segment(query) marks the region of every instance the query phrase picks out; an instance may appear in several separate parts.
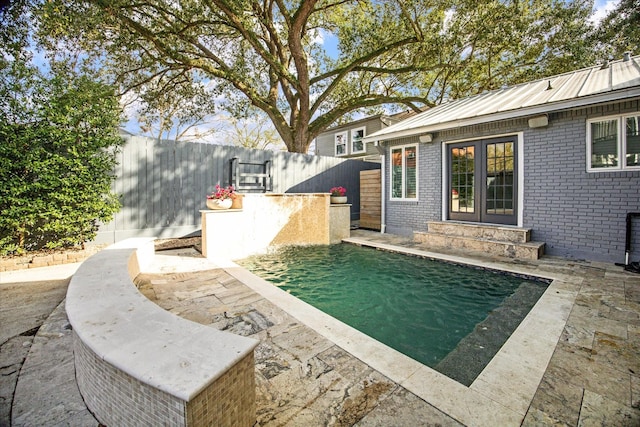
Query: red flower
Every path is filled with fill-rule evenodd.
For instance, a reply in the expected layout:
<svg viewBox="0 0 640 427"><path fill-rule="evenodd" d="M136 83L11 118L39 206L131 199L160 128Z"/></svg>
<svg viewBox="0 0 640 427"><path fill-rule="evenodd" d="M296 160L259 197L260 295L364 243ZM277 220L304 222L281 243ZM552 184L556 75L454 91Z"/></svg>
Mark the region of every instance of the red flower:
<svg viewBox="0 0 640 427"><path fill-rule="evenodd" d="M342 197L345 196L347 191L346 188L339 186L338 186L330 189L331 196L338 196Z"/></svg>

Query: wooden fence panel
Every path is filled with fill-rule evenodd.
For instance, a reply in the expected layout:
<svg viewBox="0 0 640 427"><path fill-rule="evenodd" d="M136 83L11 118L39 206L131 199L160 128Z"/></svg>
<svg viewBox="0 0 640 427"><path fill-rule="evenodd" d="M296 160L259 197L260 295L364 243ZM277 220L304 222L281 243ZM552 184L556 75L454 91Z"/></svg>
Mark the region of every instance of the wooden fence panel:
<svg viewBox="0 0 640 427"><path fill-rule="evenodd" d="M121 196L122 208L110 223L101 225L95 243L111 243L130 237L179 237L199 232L200 226L200 210L205 209L205 196L213 191L216 184L223 186L229 185L230 158L238 157L241 162L263 163L267 160L271 161L273 193L327 193L331 187L340 185L347 188L348 203L352 204L352 219L359 219L360 195L360 170L380 169L380 164L355 160L262 150L252 150L239 147L162 140L158 141L146 137L126 136L126 143L118 157L119 163L114 172L117 177L112 190Z"/></svg>
<svg viewBox="0 0 640 427"><path fill-rule="evenodd" d="M379 230L381 229L381 170L360 171L360 227L365 228Z"/></svg>

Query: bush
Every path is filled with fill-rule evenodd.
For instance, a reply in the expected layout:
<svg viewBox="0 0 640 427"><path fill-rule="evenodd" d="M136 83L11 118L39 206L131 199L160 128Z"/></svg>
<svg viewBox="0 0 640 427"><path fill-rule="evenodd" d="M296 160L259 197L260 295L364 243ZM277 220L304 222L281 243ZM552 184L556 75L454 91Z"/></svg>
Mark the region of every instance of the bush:
<svg viewBox="0 0 640 427"><path fill-rule="evenodd" d="M94 239L100 222L109 222L120 206L117 196L111 193L116 152L123 142L118 132L121 110L112 89L85 76L52 72L49 78L17 61L0 71L0 255L16 254L28 251L69 247Z"/></svg>

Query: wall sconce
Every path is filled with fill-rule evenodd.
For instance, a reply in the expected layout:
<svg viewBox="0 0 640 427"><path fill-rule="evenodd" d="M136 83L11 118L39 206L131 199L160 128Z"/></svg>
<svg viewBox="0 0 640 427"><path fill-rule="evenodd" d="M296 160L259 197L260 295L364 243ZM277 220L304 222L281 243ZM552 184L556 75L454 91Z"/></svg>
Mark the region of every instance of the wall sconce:
<svg viewBox="0 0 640 427"><path fill-rule="evenodd" d="M374 145L377 151L380 155L385 155L385 150L383 146L382 146L380 141L375 141Z"/></svg>
<svg viewBox="0 0 640 427"><path fill-rule="evenodd" d="M424 134L419 136L419 139L420 143L428 143L432 142L433 138L433 135L429 133L428 134Z"/></svg>
<svg viewBox="0 0 640 427"><path fill-rule="evenodd" d="M535 128L544 127L548 126L548 117L545 113L544 115L533 117L528 120L528 124L530 128Z"/></svg>

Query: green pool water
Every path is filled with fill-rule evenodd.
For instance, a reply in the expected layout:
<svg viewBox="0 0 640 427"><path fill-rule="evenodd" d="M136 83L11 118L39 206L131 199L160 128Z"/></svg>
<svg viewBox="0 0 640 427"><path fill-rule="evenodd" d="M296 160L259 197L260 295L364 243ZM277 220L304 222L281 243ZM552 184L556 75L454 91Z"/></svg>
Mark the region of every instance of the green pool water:
<svg viewBox="0 0 640 427"><path fill-rule="evenodd" d="M487 319L509 300L501 312L509 314L511 324L499 339L503 342L492 344L497 350L543 292L547 283L464 266L347 244L325 246L290 247L265 255L256 256L238 261L240 265L330 315L418 361L434 368L467 337L466 347L478 347L477 351L483 351L487 343L477 343L469 337L497 329ZM535 289L533 298L528 291L524 308L516 291L524 289ZM477 356L467 354L465 358L455 360L455 371L470 363L468 359ZM515 322L512 315L514 311L521 312Z"/></svg>

